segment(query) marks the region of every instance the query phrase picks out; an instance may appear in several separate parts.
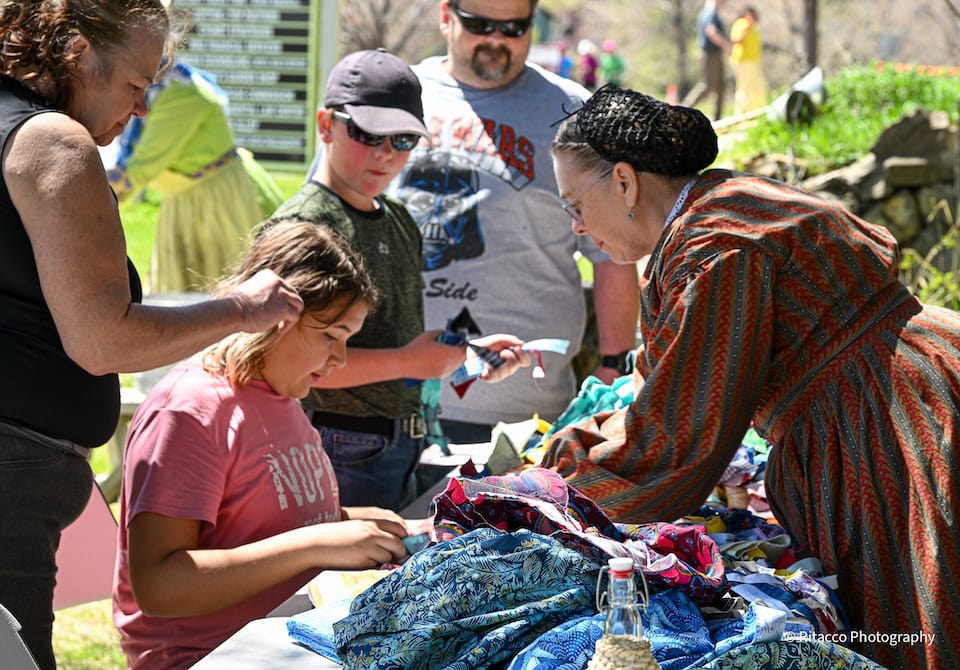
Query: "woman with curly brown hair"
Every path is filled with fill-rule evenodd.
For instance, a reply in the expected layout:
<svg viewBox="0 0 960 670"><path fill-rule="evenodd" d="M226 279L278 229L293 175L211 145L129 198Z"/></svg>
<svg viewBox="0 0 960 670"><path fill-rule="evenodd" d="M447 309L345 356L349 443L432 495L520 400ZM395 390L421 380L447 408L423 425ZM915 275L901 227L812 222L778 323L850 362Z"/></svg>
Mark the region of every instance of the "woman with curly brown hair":
<svg viewBox="0 0 960 670"><path fill-rule="evenodd" d="M142 306L139 276L128 260L118 210L97 150L119 134L131 116L144 114L144 90L154 79L170 40L169 18L160 0L0 0L0 264L0 481L0 533L6 546L0 554L0 602L20 621L24 638L41 668L55 668L51 644L52 598L56 572L55 557L61 531L80 514L90 495L93 479L87 459L91 449L108 441L116 426L120 410L118 373L148 370L177 361L237 330L256 331L296 322L303 302L271 271L256 275L224 297L180 309Z"/></svg>
<svg viewBox="0 0 960 670"><path fill-rule="evenodd" d="M767 491L777 519L839 579L839 594L853 625L845 640L890 668L960 668L960 625L956 605L960 567L958 534L960 470L960 314L919 303L898 280L898 247L889 231L858 218L840 206L773 179L709 168L717 156L717 138L707 118L695 109L669 105L638 92L611 87L600 90L560 127L553 146L557 182L577 234L589 234L615 261L629 263L650 254L641 283L641 327L644 346L637 354L639 382L633 405L557 433L545 461L618 521L641 522L673 519L696 510L719 479L750 424L773 445L766 472Z"/></svg>

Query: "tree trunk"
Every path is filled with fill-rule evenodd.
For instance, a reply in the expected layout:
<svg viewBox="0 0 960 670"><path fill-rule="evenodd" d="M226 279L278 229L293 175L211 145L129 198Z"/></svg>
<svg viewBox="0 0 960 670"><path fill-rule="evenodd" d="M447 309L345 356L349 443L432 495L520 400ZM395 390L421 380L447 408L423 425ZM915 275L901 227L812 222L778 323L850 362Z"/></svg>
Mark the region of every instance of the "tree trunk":
<svg viewBox="0 0 960 670"><path fill-rule="evenodd" d="M683 98L689 90L691 85L688 74L687 57L687 36L684 18L684 0L671 0L672 12L671 23L674 35L674 43L677 49L677 69L679 81L679 99Z"/></svg>
<svg viewBox="0 0 960 670"><path fill-rule="evenodd" d="M808 71L818 65L818 37L817 33L818 23L818 0L804 0L804 47Z"/></svg>

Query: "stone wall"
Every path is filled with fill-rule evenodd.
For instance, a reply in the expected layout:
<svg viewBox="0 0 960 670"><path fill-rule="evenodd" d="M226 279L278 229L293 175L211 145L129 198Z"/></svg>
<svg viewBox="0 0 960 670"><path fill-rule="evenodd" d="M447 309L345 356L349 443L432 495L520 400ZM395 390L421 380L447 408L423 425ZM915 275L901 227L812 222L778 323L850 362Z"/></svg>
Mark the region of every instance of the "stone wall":
<svg viewBox="0 0 960 670"><path fill-rule="evenodd" d="M952 126L948 113L919 110L886 128L866 155L849 166L805 180L800 184L804 188L841 201L853 211L869 221L883 225L889 229L903 248L910 247L924 257L957 220L958 191L957 186L957 129Z"/></svg>

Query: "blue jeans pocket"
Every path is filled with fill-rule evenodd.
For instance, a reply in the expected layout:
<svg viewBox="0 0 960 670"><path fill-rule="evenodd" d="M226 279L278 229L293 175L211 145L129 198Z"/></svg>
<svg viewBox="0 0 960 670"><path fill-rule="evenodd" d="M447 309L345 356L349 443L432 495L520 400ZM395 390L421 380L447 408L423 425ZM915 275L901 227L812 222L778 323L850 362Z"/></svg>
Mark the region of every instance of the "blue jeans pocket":
<svg viewBox="0 0 960 670"><path fill-rule="evenodd" d="M422 446L422 441L403 436L395 440L383 435L355 432L318 426L323 447L332 462L337 478L342 506L356 506L373 505L396 510L400 509L411 500L416 491L413 474Z"/></svg>
<svg viewBox="0 0 960 670"><path fill-rule="evenodd" d="M334 466L354 467L376 462L384 455L391 443L390 439L385 436L332 429L322 429L321 434L322 443Z"/></svg>

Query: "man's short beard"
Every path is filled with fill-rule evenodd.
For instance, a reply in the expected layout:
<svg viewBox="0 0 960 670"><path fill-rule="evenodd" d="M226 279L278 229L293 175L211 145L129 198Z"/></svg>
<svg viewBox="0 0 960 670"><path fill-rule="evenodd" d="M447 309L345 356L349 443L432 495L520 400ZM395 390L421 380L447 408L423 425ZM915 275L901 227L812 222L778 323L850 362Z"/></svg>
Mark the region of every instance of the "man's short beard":
<svg viewBox="0 0 960 670"><path fill-rule="evenodd" d="M509 49L503 46L493 47L486 45L479 45L474 51L470 64L472 70L476 76L485 81L500 81L510 69L512 62L512 54ZM487 52L492 56L503 55L503 63L502 67L493 65L492 61L486 62L482 62L478 57L483 52Z"/></svg>

